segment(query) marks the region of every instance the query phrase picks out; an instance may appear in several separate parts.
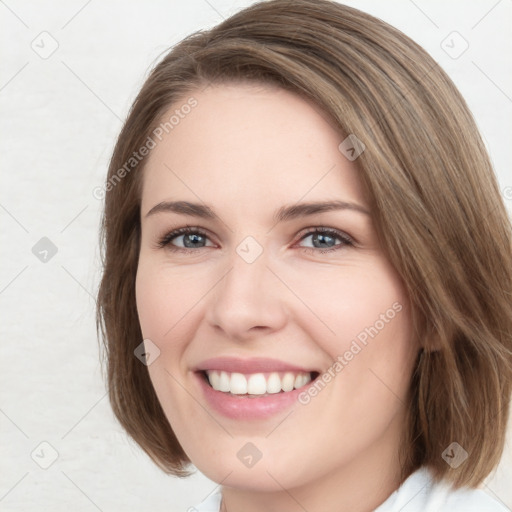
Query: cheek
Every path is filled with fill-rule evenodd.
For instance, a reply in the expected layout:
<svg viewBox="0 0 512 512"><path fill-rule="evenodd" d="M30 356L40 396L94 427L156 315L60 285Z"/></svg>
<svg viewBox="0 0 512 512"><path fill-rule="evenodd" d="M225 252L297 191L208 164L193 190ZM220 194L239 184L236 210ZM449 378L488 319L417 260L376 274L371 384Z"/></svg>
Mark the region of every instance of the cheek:
<svg viewBox="0 0 512 512"><path fill-rule="evenodd" d="M155 391L172 428L177 430L181 438L186 429L183 425L183 418L191 419L196 413L190 402L190 397L180 384L183 380L183 355L187 347L187 342L193 334L192 327L197 320L195 307L202 292L190 283L190 279L183 278L184 274L178 270L159 266L154 262L141 258L136 278L136 302L139 321L144 339L149 339L159 347L160 354L148 368L149 375Z"/></svg>
<svg viewBox="0 0 512 512"><path fill-rule="evenodd" d="M378 258L361 264L356 262L342 266L318 268L313 272L303 273L307 278L298 279L297 274L284 276L295 294L301 301L295 300L303 314L296 314L296 320L303 323L303 328L311 332L312 338L329 344L327 352L334 357L340 353L350 341L359 336L364 341L366 329L376 325L382 327L381 315L386 315L386 319L398 317L395 310L405 308L406 297L402 285L394 272ZM393 324L399 323L392 320L386 323L386 331Z"/></svg>
<svg viewBox="0 0 512 512"><path fill-rule="evenodd" d="M356 424L372 411L378 411L381 418L387 418L392 410L397 408L404 399L409 385L411 365L415 357L415 348L411 334L410 315L406 293L396 273L382 261L376 260L370 264L332 269L314 276L314 287L311 274L306 285L296 282L296 290L311 310L300 320L302 327L331 358L330 374L336 377L329 379L327 386L347 408L340 412L340 421L348 411L357 416Z"/></svg>
<svg viewBox="0 0 512 512"><path fill-rule="evenodd" d="M162 350L165 346L166 340L172 339L177 340L176 333L186 325L195 303L199 300L201 293L196 281L192 282L180 275L179 270L160 268L156 265L142 261L139 265L136 280L136 301L139 320L144 338L154 339Z"/></svg>

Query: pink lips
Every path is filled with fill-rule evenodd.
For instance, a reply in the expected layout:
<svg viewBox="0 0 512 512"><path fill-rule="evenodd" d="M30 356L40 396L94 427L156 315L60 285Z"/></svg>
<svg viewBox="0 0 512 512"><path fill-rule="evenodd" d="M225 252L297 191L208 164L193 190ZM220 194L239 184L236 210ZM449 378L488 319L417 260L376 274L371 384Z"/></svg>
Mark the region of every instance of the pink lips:
<svg viewBox="0 0 512 512"><path fill-rule="evenodd" d="M313 370L272 359L264 358L243 359L228 357L221 357L206 360L198 365L195 372L198 384L208 405L215 411L228 418L239 420L247 420L264 419L272 416L289 408L298 401L298 397L304 388L258 397L250 397L246 395L235 395L215 390L210 386L204 374L204 370L217 370L231 373L236 372L245 374L256 373L279 372L291 371L296 372L309 372Z"/></svg>

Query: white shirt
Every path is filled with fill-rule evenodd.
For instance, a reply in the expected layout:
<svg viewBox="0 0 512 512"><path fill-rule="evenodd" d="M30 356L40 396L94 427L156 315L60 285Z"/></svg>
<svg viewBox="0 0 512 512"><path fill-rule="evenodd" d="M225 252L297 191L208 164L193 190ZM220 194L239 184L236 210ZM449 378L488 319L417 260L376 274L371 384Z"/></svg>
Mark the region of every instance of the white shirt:
<svg viewBox="0 0 512 512"><path fill-rule="evenodd" d="M426 467L422 467L410 475L397 490L392 493L374 512L512 512L508 508L481 489L464 488L452 491L446 483L434 484L431 478L430 473ZM221 493L219 489L194 508L188 509L194 512L220 512Z"/></svg>

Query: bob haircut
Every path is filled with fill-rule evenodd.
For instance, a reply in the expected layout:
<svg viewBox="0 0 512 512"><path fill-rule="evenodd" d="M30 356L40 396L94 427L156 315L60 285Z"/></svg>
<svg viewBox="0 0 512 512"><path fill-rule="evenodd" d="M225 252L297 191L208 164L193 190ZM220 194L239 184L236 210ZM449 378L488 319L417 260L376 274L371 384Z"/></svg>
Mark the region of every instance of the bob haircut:
<svg viewBox="0 0 512 512"><path fill-rule="evenodd" d="M326 113L343 138L353 134L366 145L364 151L355 162L370 200L373 220L384 252L404 282L411 306L414 331L422 347L411 379L400 459L403 480L421 466L429 467L436 482L442 479L453 487L477 487L498 464L504 448L512 383L512 228L490 160L468 107L449 77L421 47L392 26L363 12L328 0L269 0L249 6L208 31L198 31L179 43L154 67L133 104L118 139L109 166L100 236L102 277L98 293L96 327L105 352L109 398L115 415L127 432L165 473L187 477L189 460L170 427L150 381L147 369L133 353L142 340L135 299L135 285L141 234L140 220L141 186L146 157L126 171L126 164L137 150L146 145L170 108L209 84L251 82L281 87L313 102ZM458 442L470 456L458 469L452 469L441 456L452 442Z"/></svg>

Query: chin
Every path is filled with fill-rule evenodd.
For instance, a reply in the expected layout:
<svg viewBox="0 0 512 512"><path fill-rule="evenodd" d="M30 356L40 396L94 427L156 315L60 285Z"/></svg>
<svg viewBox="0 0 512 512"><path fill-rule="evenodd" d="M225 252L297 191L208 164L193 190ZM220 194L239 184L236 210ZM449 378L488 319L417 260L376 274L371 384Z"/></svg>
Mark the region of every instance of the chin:
<svg viewBox="0 0 512 512"><path fill-rule="evenodd" d="M251 467L247 467L236 457L239 450L240 442L236 442L236 447L232 450L226 450L226 456L216 456L209 460L202 460L193 461L195 467L209 479L221 485L247 491L252 491L260 493L280 491L284 489L289 489L306 484L312 478L311 465L305 463L297 464L298 453L291 448L285 448L289 453L295 454L290 462L284 458L279 460L284 448L276 449L276 453L273 457L264 456Z"/></svg>

